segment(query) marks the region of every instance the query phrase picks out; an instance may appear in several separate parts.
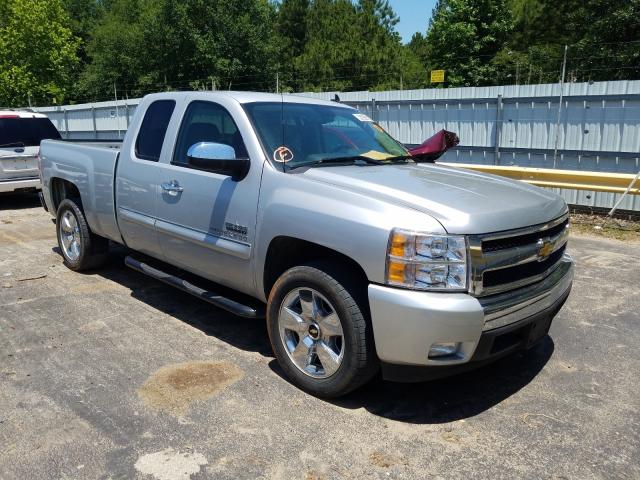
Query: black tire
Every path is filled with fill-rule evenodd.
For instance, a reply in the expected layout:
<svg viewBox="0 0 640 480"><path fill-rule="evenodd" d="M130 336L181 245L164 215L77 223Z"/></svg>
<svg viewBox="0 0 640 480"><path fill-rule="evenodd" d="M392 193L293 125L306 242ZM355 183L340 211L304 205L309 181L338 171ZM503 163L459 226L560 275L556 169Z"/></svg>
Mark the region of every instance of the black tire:
<svg viewBox="0 0 640 480"><path fill-rule="evenodd" d="M356 389L369 381L378 371L379 363L375 349L371 323L368 318L368 310L366 302L366 285L359 285L352 281L349 272L335 263L319 262L289 269L277 280L270 293L267 308L267 323L270 340L274 353L281 367L292 382L300 388L318 397L331 398L342 396ZM311 288L318 292L328 300L338 315L343 333L344 352L340 366L334 373L325 378L314 378L301 371L293 362L281 337L278 320L281 307L288 294L299 288Z"/></svg>
<svg viewBox="0 0 640 480"><path fill-rule="evenodd" d="M92 233L87 223L83 212L79 206L79 201L75 199L65 199L60 204L57 210L56 221L56 230L58 243L65 265L70 269L76 271L80 271L97 268L103 265L107 259L108 247L108 240ZM68 211L73 215L77 222L77 232L79 240L79 255L76 259L68 255L63 245L63 218Z"/></svg>

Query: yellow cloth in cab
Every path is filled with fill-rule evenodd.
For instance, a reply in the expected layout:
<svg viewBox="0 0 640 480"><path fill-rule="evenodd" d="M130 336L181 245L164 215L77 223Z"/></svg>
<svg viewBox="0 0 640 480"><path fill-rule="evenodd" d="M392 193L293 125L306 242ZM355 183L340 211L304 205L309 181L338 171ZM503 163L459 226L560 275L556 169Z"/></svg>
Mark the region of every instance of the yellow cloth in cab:
<svg viewBox="0 0 640 480"><path fill-rule="evenodd" d="M377 160L384 160L389 158L393 156L392 154L380 152L378 151L372 150L361 154L362 156Z"/></svg>

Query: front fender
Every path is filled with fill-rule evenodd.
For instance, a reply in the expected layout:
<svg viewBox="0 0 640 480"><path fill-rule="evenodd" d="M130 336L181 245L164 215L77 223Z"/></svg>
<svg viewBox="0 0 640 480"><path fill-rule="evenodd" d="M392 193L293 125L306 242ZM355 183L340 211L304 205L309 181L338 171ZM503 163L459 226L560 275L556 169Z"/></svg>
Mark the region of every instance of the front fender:
<svg viewBox="0 0 640 480"><path fill-rule="evenodd" d="M427 214L405 207L374 199L360 193L352 192L344 188L305 178L304 174L283 173L267 167L264 171L258 212L255 269L257 292L264 292L264 271L268 248L272 240L279 236L286 236L315 243L338 252L352 259L363 269L370 283L384 283L386 253L390 231L396 227L436 233L446 233L441 224Z"/></svg>

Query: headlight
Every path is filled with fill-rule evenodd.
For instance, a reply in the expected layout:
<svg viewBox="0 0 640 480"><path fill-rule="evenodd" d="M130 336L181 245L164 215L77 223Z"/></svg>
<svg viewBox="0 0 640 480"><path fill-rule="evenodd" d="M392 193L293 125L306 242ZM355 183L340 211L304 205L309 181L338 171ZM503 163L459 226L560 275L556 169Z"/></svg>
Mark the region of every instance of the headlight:
<svg viewBox="0 0 640 480"><path fill-rule="evenodd" d="M467 287L467 245L465 236L423 234L399 229L394 229L391 233L388 248L386 270L386 284L421 290L432 290L465 291Z"/></svg>

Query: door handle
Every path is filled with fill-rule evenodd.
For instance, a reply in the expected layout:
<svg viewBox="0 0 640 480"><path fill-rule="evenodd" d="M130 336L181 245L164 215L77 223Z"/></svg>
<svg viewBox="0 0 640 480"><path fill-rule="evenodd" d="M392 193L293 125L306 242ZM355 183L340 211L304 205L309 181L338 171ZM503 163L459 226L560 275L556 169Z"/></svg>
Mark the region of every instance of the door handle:
<svg viewBox="0 0 640 480"><path fill-rule="evenodd" d="M172 180L171 182L167 183L163 183L161 184L161 188L171 196L176 196L180 193L183 192L183 189L176 180Z"/></svg>

